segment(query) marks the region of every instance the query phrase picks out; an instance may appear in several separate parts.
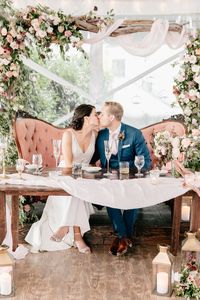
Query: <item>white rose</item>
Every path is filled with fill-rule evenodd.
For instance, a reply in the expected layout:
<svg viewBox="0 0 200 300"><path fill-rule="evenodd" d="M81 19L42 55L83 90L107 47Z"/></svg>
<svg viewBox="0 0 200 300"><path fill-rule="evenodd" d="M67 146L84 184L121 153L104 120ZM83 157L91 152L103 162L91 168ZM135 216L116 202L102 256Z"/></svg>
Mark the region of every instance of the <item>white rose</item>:
<svg viewBox="0 0 200 300"><path fill-rule="evenodd" d="M7 34L7 30L4 26L1 31L2 36L6 36Z"/></svg>
<svg viewBox="0 0 200 300"><path fill-rule="evenodd" d="M191 109L187 107L186 107L184 111L184 113L186 116L190 116L192 113Z"/></svg>
<svg viewBox="0 0 200 300"><path fill-rule="evenodd" d="M71 36L70 39L71 43L75 43L80 41L80 38L79 37Z"/></svg>
<svg viewBox="0 0 200 300"><path fill-rule="evenodd" d="M189 58L189 62L192 64L195 64L197 60L196 56L195 55L191 55Z"/></svg>
<svg viewBox="0 0 200 300"><path fill-rule="evenodd" d="M37 30L36 35L36 37L43 38L48 34L44 31L42 30Z"/></svg>
<svg viewBox="0 0 200 300"><path fill-rule="evenodd" d="M195 64L196 65L191 66L193 67L191 68L194 73L198 73L200 70L200 66Z"/></svg>
<svg viewBox="0 0 200 300"><path fill-rule="evenodd" d="M194 79L194 81L198 83L199 85L200 83L200 76L195 76Z"/></svg>
<svg viewBox="0 0 200 300"><path fill-rule="evenodd" d="M192 89L189 91L189 96L196 96L196 90Z"/></svg>
<svg viewBox="0 0 200 300"><path fill-rule="evenodd" d="M52 33L53 32L53 28L49 26L47 29L47 33Z"/></svg>

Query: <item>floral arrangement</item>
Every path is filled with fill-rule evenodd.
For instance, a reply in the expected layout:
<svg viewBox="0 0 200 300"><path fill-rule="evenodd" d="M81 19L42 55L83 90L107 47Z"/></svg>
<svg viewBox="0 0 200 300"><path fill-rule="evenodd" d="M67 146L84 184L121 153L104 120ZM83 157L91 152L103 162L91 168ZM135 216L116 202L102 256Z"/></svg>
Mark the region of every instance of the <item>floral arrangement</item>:
<svg viewBox="0 0 200 300"><path fill-rule="evenodd" d="M182 58L178 64L180 69L178 74L176 78L175 78L173 90L177 100L179 104L183 110L183 113L185 118L185 122L189 132L194 128L199 128L200 124L200 109L199 111L200 103L200 30L195 34L190 36L190 37L186 44L185 52Z"/></svg>
<svg viewBox="0 0 200 300"><path fill-rule="evenodd" d="M196 261L195 259L191 259L191 261L186 264L182 269L180 274L178 274L177 282L175 286L175 292L176 296L185 297L183 298L189 299L193 298L199 300L200 298L200 269L198 265L197 266Z"/></svg>
<svg viewBox="0 0 200 300"><path fill-rule="evenodd" d="M169 162L173 160L178 160L183 163L186 168L189 168L195 171L200 171L200 155L199 157L200 149L200 130L196 129L193 129L191 134L182 137L176 136L172 136L169 131L164 131L156 133L153 140L152 146L154 150L154 154L158 159L160 166L161 167L165 165Z"/></svg>
<svg viewBox="0 0 200 300"><path fill-rule="evenodd" d="M119 141L123 141L125 138L125 132L123 131L119 133L118 138Z"/></svg>

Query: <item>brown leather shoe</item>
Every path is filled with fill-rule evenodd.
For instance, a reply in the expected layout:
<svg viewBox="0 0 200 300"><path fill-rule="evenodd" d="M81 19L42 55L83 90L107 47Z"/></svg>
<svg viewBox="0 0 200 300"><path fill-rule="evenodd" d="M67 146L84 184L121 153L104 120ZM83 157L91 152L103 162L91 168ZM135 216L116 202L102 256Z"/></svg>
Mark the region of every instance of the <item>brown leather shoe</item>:
<svg viewBox="0 0 200 300"><path fill-rule="evenodd" d="M118 248L119 246L119 242L120 240L117 236L113 241L111 246L109 250L109 253L113 255L117 255Z"/></svg>
<svg viewBox="0 0 200 300"><path fill-rule="evenodd" d="M119 242L119 247L118 245L117 254L115 255L120 256L126 253L128 249L129 245L126 238L121 238Z"/></svg>

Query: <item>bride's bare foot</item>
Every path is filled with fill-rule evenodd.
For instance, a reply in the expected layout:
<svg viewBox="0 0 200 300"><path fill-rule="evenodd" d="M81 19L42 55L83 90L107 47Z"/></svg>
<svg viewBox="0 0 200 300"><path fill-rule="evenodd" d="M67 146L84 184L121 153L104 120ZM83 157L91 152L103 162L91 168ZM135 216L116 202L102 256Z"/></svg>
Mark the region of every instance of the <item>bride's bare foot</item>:
<svg viewBox="0 0 200 300"><path fill-rule="evenodd" d="M67 226L64 226L60 227L56 233L52 235L50 239L53 241L57 242L61 242L67 234L69 231L69 227Z"/></svg>
<svg viewBox="0 0 200 300"><path fill-rule="evenodd" d="M82 253L86 254L91 253L91 251L89 247L84 241L80 233L74 233L74 247L76 247L80 253Z"/></svg>

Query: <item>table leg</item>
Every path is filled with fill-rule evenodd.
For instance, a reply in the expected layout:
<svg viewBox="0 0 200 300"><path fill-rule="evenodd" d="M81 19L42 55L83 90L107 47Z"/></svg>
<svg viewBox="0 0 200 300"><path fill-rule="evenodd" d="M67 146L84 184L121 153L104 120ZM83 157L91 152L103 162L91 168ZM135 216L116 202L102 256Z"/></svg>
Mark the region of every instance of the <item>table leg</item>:
<svg viewBox="0 0 200 300"><path fill-rule="evenodd" d="M194 193L193 196L192 205L191 216L190 227L190 231L195 232L200 228L200 198L197 193Z"/></svg>
<svg viewBox="0 0 200 300"><path fill-rule="evenodd" d="M5 237L7 232L6 223L6 203L5 194L4 192L0 192L0 244L2 243Z"/></svg>
<svg viewBox="0 0 200 300"><path fill-rule="evenodd" d="M13 251L15 251L18 245L18 233L19 215L19 196L17 195L12 195L12 217L11 228L12 232L13 246Z"/></svg>
<svg viewBox="0 0 200 300"><path fill-rule="evenodd" d="M181 210L182 196L179 196L174 199L174 209L173 213L172 230L171 247L171 252L175 255L177 255L177 253L179 245L180 227L181 219Z"/></svg>

